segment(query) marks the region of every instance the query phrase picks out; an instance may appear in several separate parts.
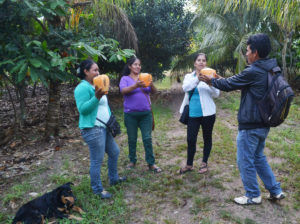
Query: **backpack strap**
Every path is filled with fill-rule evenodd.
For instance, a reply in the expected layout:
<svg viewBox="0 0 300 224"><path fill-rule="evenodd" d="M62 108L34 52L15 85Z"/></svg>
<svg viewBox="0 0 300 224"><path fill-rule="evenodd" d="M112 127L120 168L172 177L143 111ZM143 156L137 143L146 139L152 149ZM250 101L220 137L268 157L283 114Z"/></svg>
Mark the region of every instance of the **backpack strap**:
<svg viewBox="0 0 300 224"><path fill-rule="evenodd" d="M98 118L95 119L102 123L107 127L109 127L106 125L108 124L104 122Z"/></svg>
<svg viewBox="0 0 300 224"><path fill-rule="evenodd" d="M279 66L277 66L271 69L272 74L273 73L281 72L281 70Z"/></svg>

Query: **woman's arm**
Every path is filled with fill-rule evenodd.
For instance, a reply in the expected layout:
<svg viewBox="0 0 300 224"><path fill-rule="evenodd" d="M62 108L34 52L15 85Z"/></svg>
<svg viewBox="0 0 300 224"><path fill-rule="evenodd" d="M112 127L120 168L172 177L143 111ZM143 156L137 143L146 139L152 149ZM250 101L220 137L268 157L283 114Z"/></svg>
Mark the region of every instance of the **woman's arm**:
<svg viewBox="0 0 300 224"><path fill-rule="evenodd" d="M152 81L151 82L150 86L151 88L151 93L154 94L157 92L157 89L154 85Z"/></svg>
<svg viewBox="0 0 300 224"><path fill-rule="evenodd" d="M98 106L99 102L99 100L95 95L93 96L90 95L89 90L89 89L82 85L76 88L74 94L75 99L77 108L78 108L79 113L86 115L90 113L94 110L94 108Z"/></svg>
<svg viewBox="0 0 300 224"><path fill-rule="evenodd" d="M212 86L209 86L209 89L210 87L212 97L215 98L219 97L220 93L220 90Z"/></svg>
<svg viewBox="0 0 300 224"><path fill-rule="evenodd" d="M93 111L95 107L98 107L99 101L104 94L105 92L100 89L96 86L95 89L95 95L91 97L91 96L89 93L89 88L83 85L77 87L74 93L76 103L78 110L81 114L88 114L92 112L90 111Z"/></svg>
<svg viewBox="0 0 300 224"><path fill-rule="evenodd" d="M122 88L121 93L124 95L128 94L137 88L141 87L145 87L145 83L143 81L137 80L136 83L130 86Z"/></svg>
<svg viewBox="0 0 300 224"><path fill-rule="evenodd" d="M199 83L199 81L198 76L194 76L194 73L192 73L185 75L185 76L182 87L184 92L188 92L195 88Z"/></svg>

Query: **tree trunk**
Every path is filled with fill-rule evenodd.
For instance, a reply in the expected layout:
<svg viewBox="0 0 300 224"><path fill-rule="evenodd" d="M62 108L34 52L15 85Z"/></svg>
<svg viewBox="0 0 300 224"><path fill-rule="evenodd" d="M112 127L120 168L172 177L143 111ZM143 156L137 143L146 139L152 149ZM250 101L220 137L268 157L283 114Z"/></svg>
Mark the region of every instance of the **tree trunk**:
<svg viewBox="0 0 300 224"><path fill-rule="evenodd" d="M22 129L24 126L26 117L25 106L25 99L26 95L25 90L25 86L24 82L20 82L22 83L17 84L17 90L19 97L20 108L20 112L18 116L19 126Z"/></svg>
<svg viewBox="0 0 300 224"><path fill-rule="evenodd" d="M61 82L59 81L52 80L50 81L49 90L49 95L48 108L46 117L45 140L49 140L51 136L58 136L59 132L60 120L60 102Z"/></svg>
<svg viewBox="0 0 300 224"><path fill-rule="evenodd" d="M288 80L288 76L286 62L286 54L287 50L288 38L286 30L284 33L284 39L282 53L282 61L283 73L284 77Z"/></svg>
<svg viewBox="0 0 300 224"><path fill-rule="evenodd" d="M36 91L35 93L36 90L37 82L35 82L33 88L31 96L32 98L35 97L36 97Z"/></svg>
<svg viewBox="0 0 300 224"><path fill-rule="evenodd" d="M288 80L289 81L290 76L289 78L288 71L286 61L286 57L288 44L291 40L292 35L292 31L287 30L289 29L284 29L283 33L284 35L283 47L282 52L282 60L283 74L287 81Z"/></svg>

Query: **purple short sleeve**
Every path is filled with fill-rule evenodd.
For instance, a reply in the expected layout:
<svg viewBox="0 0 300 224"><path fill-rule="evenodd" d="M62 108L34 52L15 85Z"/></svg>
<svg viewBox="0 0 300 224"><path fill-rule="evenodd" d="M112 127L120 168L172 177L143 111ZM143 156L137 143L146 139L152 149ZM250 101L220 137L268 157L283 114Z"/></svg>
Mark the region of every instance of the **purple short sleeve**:
<svg viewBox="0 0 300 224"><path fill-rule="evenodd" d="M146 95L142 92L140 88L137 88L132 91L124 96L124 102L123 104L125 113L136 112L147 111L151 110L151 108L149 104L150 100L149 94L151 90L151 87L145 87L147 88L143 88L143 89L146 94ZM121 92L123 88L128 87L134 85L136 81L129 76L123 76L120 81L119 85ZM149 103L147 99L147 97L149 99Z"/></svg>

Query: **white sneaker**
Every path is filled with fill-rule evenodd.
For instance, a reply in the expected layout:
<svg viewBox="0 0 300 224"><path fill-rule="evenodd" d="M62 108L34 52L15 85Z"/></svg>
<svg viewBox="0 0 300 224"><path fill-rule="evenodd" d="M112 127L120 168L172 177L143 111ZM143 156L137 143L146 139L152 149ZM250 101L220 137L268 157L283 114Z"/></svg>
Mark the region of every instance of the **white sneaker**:
<svg viewBox="0 0 300 224"><path fill-rule="evenodd" d="M241 196L241 197L234 198L234 200L237 204L244 205L259 204L260 204L262 199L261 196L260 196L253 198L249 198L245 196Z"/></svg>
<svg viewBox="0 0 300 224"><path fill-rule="evenodd" d="M282 192L276 195L273 195L271 193L269 199L272 200L280 200L285 198L285 194L286 193Z"/></svg>

